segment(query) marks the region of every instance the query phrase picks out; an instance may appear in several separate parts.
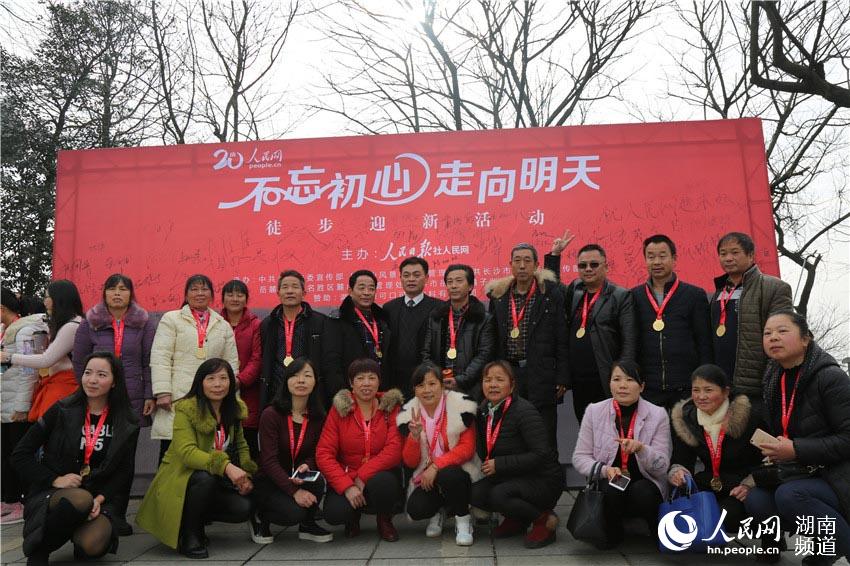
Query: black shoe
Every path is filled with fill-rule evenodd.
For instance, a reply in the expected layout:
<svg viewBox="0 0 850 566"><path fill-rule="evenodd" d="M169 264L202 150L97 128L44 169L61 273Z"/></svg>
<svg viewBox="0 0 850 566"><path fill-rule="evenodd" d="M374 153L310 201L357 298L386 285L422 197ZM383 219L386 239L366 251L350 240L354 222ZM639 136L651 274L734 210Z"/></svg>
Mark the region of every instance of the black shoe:
<svg viewBox="0 0 850 566"><path fill-rule="evenodd" d="M204 541L206 537L202 535L200 536L193 534L188 534L181 537L179 545L179 551L188 558L197 559L205 559L209 557L207 547Z"/></svg>
<svg viewBox="0 0 850 566"><path fill-rule="evenodd" d="M781 559L781 552L786 551L787 549L787 545L783 535L779 541L765 537L761 539L762 553L755 556L757 562L772 564L778 563Z"/></svg>
<svg viewBox="0 0 850 566"><path fill-rule="evenodd" d="M258 514L253 514L249 519L248 524L252 540L257 544L270 544L274 542L274 538L270 531L270 526L268 522L261 519Z"/></svg>
<svg viewBox="0 0 850 566"><path fill-rule="evenodd" d="M112 524L116 534L120 537L130 536L134 533L132 526L127 522L126 517L120 516L113 519Z"/></svg>
<svg viewBox="0 0 850 566"><path fill-rule="evenodd" d="M38 551L30 555L27 559L27 566L49 566L49 553L45 552Z"/></svg>
<svg viewBox="0 0 850 566"><path fill-rule="evenodd" d="M811 555L803 558L802 563L805 566L830 566L838 560L839 556L817 556Z"/></svg>
<svg viewBox="0 0 850 566"><path fill-rule="evenodd" d="M316 523L315 520L306 520L299 525L298 539L307 540L319 543L329 542L333 540L333 534Z"/></svg>

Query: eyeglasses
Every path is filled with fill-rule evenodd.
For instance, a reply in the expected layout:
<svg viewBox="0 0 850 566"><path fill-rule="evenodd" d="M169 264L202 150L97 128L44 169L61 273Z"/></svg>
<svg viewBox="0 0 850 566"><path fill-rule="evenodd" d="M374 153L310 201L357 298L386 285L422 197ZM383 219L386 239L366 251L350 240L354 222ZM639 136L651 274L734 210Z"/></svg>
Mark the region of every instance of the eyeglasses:
<svg viewBox="0 0 850 566"><path fill-rule="evenodd" d="M595 270L599 268L602 264L599 262L580 262L576 265L580 270L584 270L588 268Z"/></svg>

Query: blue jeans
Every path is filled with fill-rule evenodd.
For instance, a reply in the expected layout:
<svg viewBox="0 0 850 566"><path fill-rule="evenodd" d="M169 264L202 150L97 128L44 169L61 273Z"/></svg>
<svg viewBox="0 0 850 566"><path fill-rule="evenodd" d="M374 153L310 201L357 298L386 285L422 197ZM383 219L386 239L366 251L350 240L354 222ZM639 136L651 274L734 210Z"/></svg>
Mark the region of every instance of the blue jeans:
<svg viewBox="0 0 850 566"><path fill-rule="evenodd" d="M783 530L793 533L797 528L796 517L813 516L817 518L828 517L835 520L835 546L837 556L850 556L850 525L841 514L839 500L830 485L823 478L814 478L791 481L783 484L776 489L753 488L745 501L746 510L757 521L761 521L770 516L779 515Z"/></svg>

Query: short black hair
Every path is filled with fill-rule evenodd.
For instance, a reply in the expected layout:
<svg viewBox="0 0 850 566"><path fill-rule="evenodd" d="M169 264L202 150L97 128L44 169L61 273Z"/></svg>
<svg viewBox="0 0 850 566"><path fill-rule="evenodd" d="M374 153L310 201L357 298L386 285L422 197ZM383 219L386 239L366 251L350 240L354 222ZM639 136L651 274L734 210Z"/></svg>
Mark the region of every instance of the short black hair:
<svg viewBox="0 0 850 566"><path fill-rule="evenodd" d="M418 365L414 370L411 377L411 386L413 390L424 381L428 374L433 374L442 384L442 373L441 368L432 362L427 361Z"/></svg>
<svg viewBox="0 0 850 566"><path fill-rule="evenodd" d="M0 301L3 307L17 314L21 314L21 306L20 301L16 295L11 289L4 287L0 291Z"/></svg>
<svg viewBox="0 0 850 566"><path fill-rule="evenodd" d="M533 259L537 264L538 260L538 253L536 249L532 244L523 242L524 243L519 243L514 246L511 251L511 261L513 258L513 256L516 251L525 250L530 250L532 253Z"/></svg>
<svg viewBox="0 0 850 566"><path fill-rule="evenodd" d="M362 270L358 270L351 274L348 281L348 288L352 290L356 283L357 279L362 276L367 276L371 278L377 287L377 278L373 272L369 270L363 269Z"/></svg>
<svg viewBox="0 0 850 566"><path fill-rule="evenodd" d="M814 337L806 318L801 314L791 309L786 309L770 312L767 318L769 319L775 316L783 315L788 317L795 326L799 329L801 337L806 338L812 338Z"/></svg>
<svg viewBox="0 0 850 566"><path fill-rule="evenodd" d="M429 266L428 262L424 259L420 257L416 256L412 256L405 259L400 263L399 268L399 272L409 265L420 265L423 269L426 276L429 272Z"/></svg>
<svg viewBox="0 0 850 566"><path fill-rule="evenodd" d="M126 288L130 291L130 301L131 303L135 301L134 286L132 281L128 276L118 273L116 273L109 276L104 283L103 288L102 297L105 303L106 301L106 290L112 288L116 287L119 283L123 283Z"/></svg>
<svg viewBox="0 0 850 566"><path fill-rule="evenodd" d="M718 366L713 364L705 364L698 367L692 372L691 379L692 384L697 379L702 379L720 387L724 389L731 386L729 379L724 370Z"/></svg>
<svg viewBox="0 0 850 566"><path fill-rule="evenodd" d="M667 236L663 234L655 234L645 239L643 243L643 250L644 256L646 253L646 248L651 244L660 244L662 243L667 244L670 250L673 257L677 257L677 251L676 246L672 239Z"/></svg>
<svg viewBox="0 0 850 566"><path fill-rule="evenodd" d="M352 383L355 376L361 373L375 373L380 379L381 375L381 367L379 363L370 358L359 358L352 361L347 370L347 374L349 385Z"/></svg>
<svg viewBox="0 0 850 566"><path fill-rule="evenodd" d="M277 287L279 291L283 279L287 277L293 277L299 280L301 285L302 291L305 290L305 278L301 273L296 270L286 270L280 273L278 280Z"/></svg>
<svg viewBox="0 0 850 566"><path fill-rule="evenodd" d="M644 381L638 364L631 360L626 359L622 360L618 360L613 363L611 367L611 373L613 376L613 370L617 368L621 369L627 376L633 379L640 384L644 384Z"/></svg>
<svg viewBox="0 0 850 566"><path fill-rule="evenodd" d="M211 279L207 276L203 274L194 274L188 278L185 284L184 289L184 296L183 305L189 304L185 297L189 294L188 293L191 286L197 283L202 283L209 288L211 293L211 297L214 297L214 288Z"/></svg>
<svg viewBox="0 0 850 566"><path fill-rule="evenodd" d="M475 278L474 270L471 266L464 264L451 264L445 269L444 276L444 283L446 283L448 275L451 271L463 271L466 275L466 279L470 286L474 286Z"/></svg>
<svg viewBox="0 0 850 566"><path fill-rule="evenodd" d="M607 255L603 247L598 244L594 243L590 243L585 245L579 249L576 257L580 256L581 254L586 252L597 251L601 256L607 260Z"/></svg>
<svg viewBox="0 0 850 566"><path fill-rule="evenodd" d="M46 313L46 309L44 305L43 299L33 296L24 296L20 298L20 303L21 309L19 313L22 316L29 316L35 314L41 314Z"/></svg>
<svg viewBox="0 0 850 566"><path fill-rule="evenodd" d="M720 238L717 245L717 252L719 253L721 246L733 240L737 241L747 255L752 255L755 251L755 246L751 237L747 234L740 232L729 232Z"/></svg>
<svg viewBox="0 0 850 566"><path fill-rule="evenodd" d="M225 284L222 288L222 301L226 293L240 293L244 294L247 300L249 296L248 286L242 281L238 279L233 279Z"/></svg>

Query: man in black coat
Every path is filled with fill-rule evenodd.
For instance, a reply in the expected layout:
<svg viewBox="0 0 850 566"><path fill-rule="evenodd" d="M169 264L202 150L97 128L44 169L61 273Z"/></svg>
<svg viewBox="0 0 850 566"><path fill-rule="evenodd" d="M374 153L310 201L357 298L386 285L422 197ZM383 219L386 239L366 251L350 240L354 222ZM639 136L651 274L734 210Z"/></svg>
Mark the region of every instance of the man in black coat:
<svg viewBox="0 0 850 566"><path fill-rule="evenodd" d="M603 400L611 396L609 383L613 362L619 360L636 360L636 326L633 300L629 291L607 280L607 256L604 249L597 244L587 244L578 251L577 262L580 277L569 284L564 294L565 298L569 360L568 378L573 392L573 401L576 417L580 422L586 408L589 404ZM553 253L546 256L546 266L557 274L560 269L560 250L553 246Z"/></svg>
<svg viewBox="0 0 850 566"><path fill-rule="evenodd" d="M294 270L283 271L278 280L278 294L281 304L274 308L263 321L260 328L262 343L262 363L261 374L263 385L261 396L261 409L271 402L281 382L285 367L297 357L309 357L317 379L317 385L322 393L327 406L335 393L344 385L336 334L331 321L323 314L313 310L309 304L303 300L305 280L302 274Z"/></svg>
<svg viewBox="0 0 850 566"><path fill-rule="evenodd" d="M388 388L388 377L384 368L385 357L391 346L391 334L386 313L374 301L377 288L377 278L373 272L368 270L357 270L349 277L348 286L349 296L345 298L338 310L331 314L331 318L336 319L336 329L341 359L340 369L343 376L347 376L348 367L356 359L367 358L373 359L381 365L382 372L380 390L385 392Z"/></svg>
<svg viewBox="0 0 850 566"><path fill-rule="evenodd" d="M404 259L399 266L399 271L404 294L384 304L383 309L388 321L390 334L394 337L383 366L388 390L395 387L402 390L407 400L413 396L410 381L414 369L421 361L421 346L425 338L427 320L433 308L440 304L439 300L424 293L429 277L429 263L422 258L414 256Z"/></svg>
<svg viewBox="0 0 850 566"><path fill-rule="evenodd" d="M648 401L671 410L679 400L690 398L691 374L698 366L712 362L711 339L709 320L709 304L705 290L680 280L674 271L676 262L676 247L672 240L664 234L649 236L643 243L643 252L649 274L648 282L632 288L631 293L634 301L637 321L638 361L646 386L642 395Z"/></svg>
<svg viewBox="0 0 850 566"><path fill-rule="evenodd" d="M431 360L443 368L443 383L447 388L466 392L477 399L481 399L481 373L485 365L493 359L495 352L496 333L494 317L486 311L484 304L472 295L475 278L473 268L463 264L452 264L446 268L444 279L450 300L438 304L428 317L421 355L423 361Z"/></svg>
<svg viewBox="0 0 850 566"><path fill-rule="evenodd" d="M540 412L546 425L553 448L557 451L557 401L563 397L569 383L567 363L568 347L564 315L564 298L555 274L546 269L540 269L537 251L531 244L521 243L511 250L511 277L489 282L485 289L490 300L490 310L496 320L496 357L510 362L517 377L516 392L531 402Z"/></svg>

